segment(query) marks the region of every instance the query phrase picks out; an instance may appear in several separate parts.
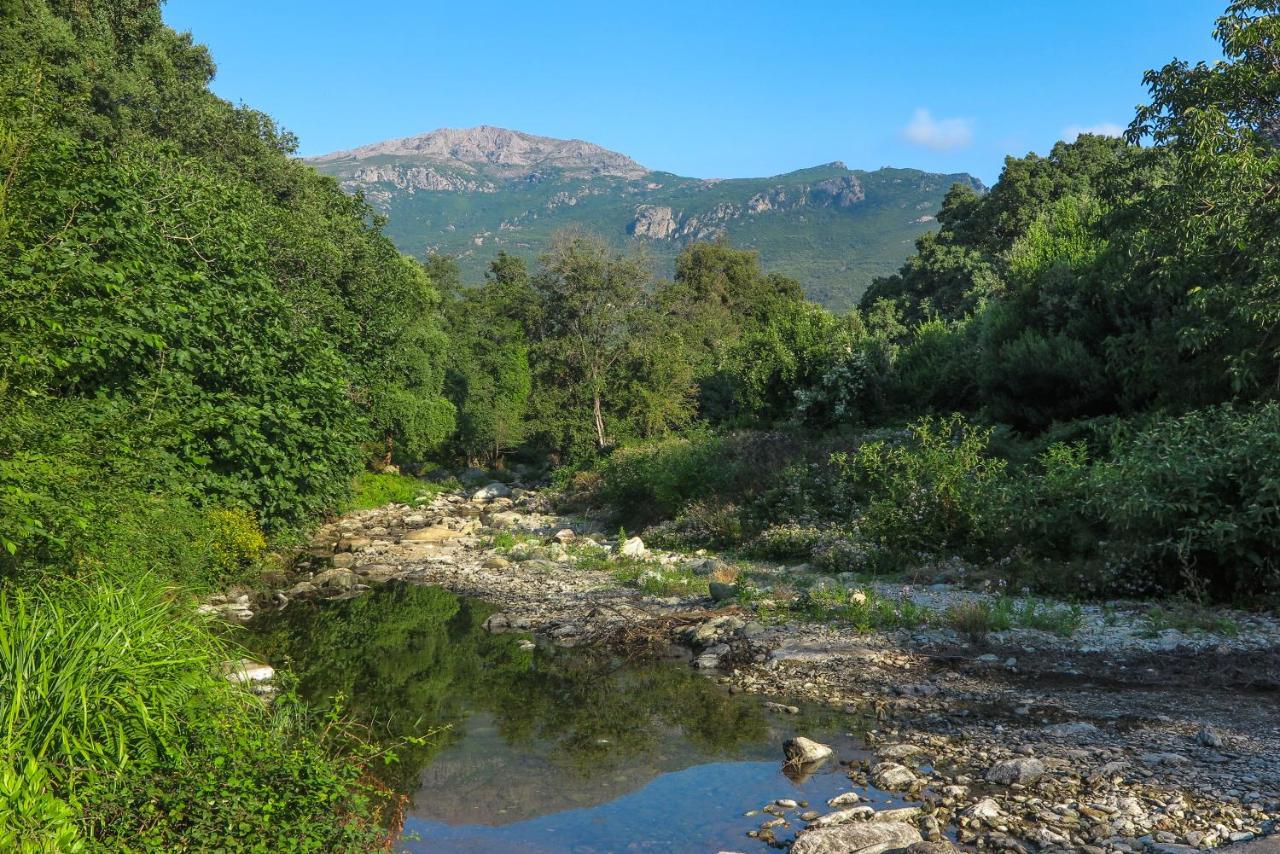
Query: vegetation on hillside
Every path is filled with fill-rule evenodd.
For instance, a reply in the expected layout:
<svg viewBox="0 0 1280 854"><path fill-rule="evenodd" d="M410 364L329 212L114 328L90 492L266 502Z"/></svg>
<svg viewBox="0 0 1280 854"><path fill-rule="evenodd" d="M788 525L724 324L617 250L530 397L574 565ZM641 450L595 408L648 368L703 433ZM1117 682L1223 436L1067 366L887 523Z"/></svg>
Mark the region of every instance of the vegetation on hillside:
<svg viewBox="0 0 1280 854"><path fill-rule="evenodd" d="M674 281L652 283L648 300L635 298L629 341L636 358L619 362L604 384L607 433L591 448L590 382L570 374L533 375L525 447L551 450L576 467L596 467L602 495L634 523L679 517L666 526L673 543L753 546L780 557L779 541L793 542L792 555L848 569L914 566L957 553L1011 583L1047 586L1067 594L1170 593L1240 597L1280 592L1276 442L1280 361L1276 343L1278 182L1275 54L1280 16L1270 3L1236 2L1216 27L1227 61L1210 66L1175 62L1146 76L1152 101L1138 111L1126 140L1089 136L1057 144L1047 156L1009 157L999 181L986 195L959 184L945 196L937 233L926 234L898 273L875 281L856 310L837 315L803 300L797 284L761 272L754 254L722 244L689 246L678 259ZM606 266L577 264L575 276L564 275L561 251L528 281L552 276L583 298L607 280ZM535 308L525 324L526 338L567 353L566 340L547 335ZM772 443L734 430L783 430L790 439ZM520 305L539 306L532 284Z"/></svg>

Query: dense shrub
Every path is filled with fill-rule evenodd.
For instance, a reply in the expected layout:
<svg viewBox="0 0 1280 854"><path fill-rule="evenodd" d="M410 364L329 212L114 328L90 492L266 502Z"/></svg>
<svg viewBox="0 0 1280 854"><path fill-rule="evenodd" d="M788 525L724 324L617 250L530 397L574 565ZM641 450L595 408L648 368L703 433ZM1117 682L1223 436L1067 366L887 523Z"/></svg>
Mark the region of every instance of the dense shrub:
<svg viewBox="0 0 1280 854"><path fill-rule="evenodd" d="M1223 405L1159 421L1119 444L1112 459L1096 469L1091 480L1090 508L1106 523L1117 546L1159 586L1169 590L1192 585L1222 595L1280 591L1280 405L1269 403L1252 409Z"/></svg>
<svg viewBox="0 0 1280 854"><path fill-rule="evenodd" d="M835 454L831 462L840 473L846 494L860 507L858 527L869 540L891 550L908 553L936 553L943 550L982 543L987 537L988 501L1005 474L1006 463L987 454L991 430L969 425L958 414L945 419L925 418L911 425L907 440L893 443L877 441L863 443L853 454Z"/></svg>

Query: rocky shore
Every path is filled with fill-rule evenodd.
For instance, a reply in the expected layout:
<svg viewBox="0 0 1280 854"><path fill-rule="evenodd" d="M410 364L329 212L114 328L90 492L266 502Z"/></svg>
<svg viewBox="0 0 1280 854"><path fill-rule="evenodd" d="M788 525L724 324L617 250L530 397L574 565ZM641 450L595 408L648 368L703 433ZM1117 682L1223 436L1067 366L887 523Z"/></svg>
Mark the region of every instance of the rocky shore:
<svg viewBox="0 0 1280 854"><path fill-rule="evenodd" d="M780 802L765 808L755 837L769 843L781 826L800 828L794 853L981 850L1068 852L1208 850L1227 845L1240 852L1280 851L1280 775L1280 622L1238 613L1222 620L1233 632L1149 630L1124 605L1084 609L1069 637L1022 627L971 638L936 624L865 632L843 622L808 619L729 595L725 563L714 556L655 553L640 540L606 536L599 520L557 516L544 493L495 483L344 517L320 529L288 580L270 595L216 598L202 607L237 621L305 597L349 597L390 581L431 584L490 601L503 609L486 626L492 631L530 631L561 645L610 644L619 649L680 654L734 691L756 693L773 713L787 714L789 698L831 705L873 722L865 737L876 757L848 764L849 784L902 793L914 807L876 812L851 792L818 810ZM911 600L916 608L940 607L982 596L958 587L879 584L867 590L885 599ZM755 567L761 578L779 572L795 587L806 568Z"/></svg>

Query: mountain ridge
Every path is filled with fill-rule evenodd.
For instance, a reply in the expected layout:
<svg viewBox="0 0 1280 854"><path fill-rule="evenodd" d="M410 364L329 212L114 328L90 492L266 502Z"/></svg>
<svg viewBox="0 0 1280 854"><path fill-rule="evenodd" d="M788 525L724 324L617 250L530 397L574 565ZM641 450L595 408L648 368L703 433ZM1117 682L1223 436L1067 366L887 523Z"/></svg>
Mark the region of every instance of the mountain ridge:
<svg viewBox="0 0 1280 854"><path fill-rule="evenodd" d="M565 140L485 125L462 129L446 128L303 159L335 179L346 192L360 193L388 219L386 231L403 251L418 255L434 252L456 256L468 280L476 281L499 250L533 259L561 227L585 226L617 241L636 240L647 245L669 275L674 257L688 242L722 239L759 252L765 268L795 276L814 300L840 310L852 306L874 277L892 272L912 252L915 239L931 228L945 192L957 181L983 190L981 182L966 173L940 174L908 169L854 170L839 160L774 176L754 178L693 178L649 169L626 155L583 140Z"/></svg>

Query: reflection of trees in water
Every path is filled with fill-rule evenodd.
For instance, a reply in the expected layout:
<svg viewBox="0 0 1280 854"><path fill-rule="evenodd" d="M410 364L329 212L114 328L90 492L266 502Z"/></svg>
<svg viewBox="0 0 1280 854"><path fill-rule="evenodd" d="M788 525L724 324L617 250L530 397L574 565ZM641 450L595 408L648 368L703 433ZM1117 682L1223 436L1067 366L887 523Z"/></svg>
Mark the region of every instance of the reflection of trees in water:
<svg viewBox="0 0 1280 854"><path fill-rule="evenodd" d="M757 705L730 696L684 666L659 662L624 666L606 656L567 651L536 655L519 647L518 637L486 633L482 624L494 608L432 587L393 585L367 595L335 603L297 603L260 627L250 642L274 664L286 664L299 679L301 692L323 710L335 695L345 696L349 712L372 726L376 737L392 740L447 725L453 728L427 745L399 748L400 763L388 769L388 782L407 788L438 750L462 737L466 710L482 710L492 714L503 737L512 744L541 739L554 745L552 756L569 771L587 776L616 766L652 748L675 728L702 753L719 755L767 737L767 723Z"/></svg>

